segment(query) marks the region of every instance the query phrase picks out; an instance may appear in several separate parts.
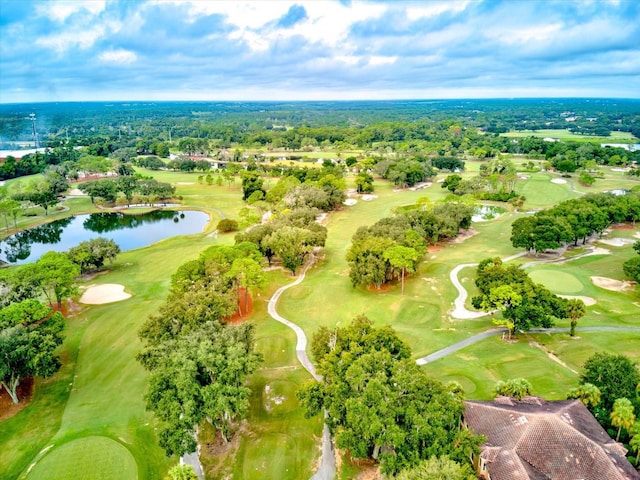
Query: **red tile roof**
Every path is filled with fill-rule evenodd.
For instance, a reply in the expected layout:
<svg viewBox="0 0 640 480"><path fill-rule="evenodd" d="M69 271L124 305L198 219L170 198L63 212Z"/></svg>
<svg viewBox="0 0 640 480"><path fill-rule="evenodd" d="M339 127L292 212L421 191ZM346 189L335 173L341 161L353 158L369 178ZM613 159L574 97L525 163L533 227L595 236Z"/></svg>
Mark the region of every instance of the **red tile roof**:
<svg viewBox="0 0 640 480"><path fill-rule="evenodd" d="M492 480L605 480L640 480L640 475L625 457L626 451L623 446L613 441L581 402L577 400L557 401L552 402L536 397L526 397L522 401L501 397L492 402L466 401L465 420L471 430L488 437L480 455L485 461Z"/></svg>

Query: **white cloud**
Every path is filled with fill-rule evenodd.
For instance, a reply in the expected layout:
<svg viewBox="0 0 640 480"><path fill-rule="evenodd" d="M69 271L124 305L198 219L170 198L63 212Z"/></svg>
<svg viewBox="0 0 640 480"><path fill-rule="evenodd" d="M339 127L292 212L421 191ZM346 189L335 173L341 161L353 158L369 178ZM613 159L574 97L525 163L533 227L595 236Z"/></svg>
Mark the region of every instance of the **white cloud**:
<svg viewBox="0 0 640 480"><path fill-rule="evenodd" d="M103 36L105 32L105 27L100 25L80 31L63 31L59 33L41 37L35 40L36 45L41 46L55 50L60 54L72 47L77 46L84 49L89 48L96 42L96 40Z"/></svg>
<svg viewBox="0 0 640 480"><path fill-rule="evenodd" d="M409 20L413 22L414 21L422 18L436 16L449 11L456 12L464 11L469 3L469 0L462 0L464 1L428 2L423 4L418 7L410 7L406 9L406 15Z"/></svg>
<svg viewBox="0 0 640 480"><path fill-rule="evenodd" d="M105 8L106 0L71 0L73 1L44 2L36 6L36 10L40 15L44 15L57 22L63 22L70 16L80 11L84 10L95 16L102 12Z"/></svg>
<svg viewBox="0 0 640 480"><path fill-rule="evenodd" d="M387 65L395 64L398 59L398 56L384 56L374 55L370 57L369 56L369 60L368 64L372 66Z"/></svg>
<svg viewBox="0 0 640 480"><path fill-rule="evenodd" d="M98 56L99 60L109 63L124 64L131 64L137 60L137 56L134 52L122 49L116 50L111 50L103 52Z"/></svg>

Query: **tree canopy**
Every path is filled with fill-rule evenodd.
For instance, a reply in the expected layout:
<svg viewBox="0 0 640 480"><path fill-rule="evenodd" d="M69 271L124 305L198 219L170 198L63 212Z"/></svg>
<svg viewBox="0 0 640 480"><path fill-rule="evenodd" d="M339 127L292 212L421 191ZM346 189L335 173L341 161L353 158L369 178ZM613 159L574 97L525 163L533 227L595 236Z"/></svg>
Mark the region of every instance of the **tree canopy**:
<svg viewBox="0 0 640 480"><path fill-rule="evenodd" d="M313 336L312 351L318 365L318 372L323 378L323 382L309 382L302 387L298 395L308 415L316 415L325 410L327 414L326 422L335 436L338 447L348 449L353 458L372 458L380 462L383 473L394 474L432 456L449 455L456 461L465 462L471 452L476 452L481 439L460 428L460 420L464 407L461 396L455 395L439 382L428 377L410 358L410 349L390 327L375 328L367 317L358 317L349 326L332 330L322 328Z"/></svg>

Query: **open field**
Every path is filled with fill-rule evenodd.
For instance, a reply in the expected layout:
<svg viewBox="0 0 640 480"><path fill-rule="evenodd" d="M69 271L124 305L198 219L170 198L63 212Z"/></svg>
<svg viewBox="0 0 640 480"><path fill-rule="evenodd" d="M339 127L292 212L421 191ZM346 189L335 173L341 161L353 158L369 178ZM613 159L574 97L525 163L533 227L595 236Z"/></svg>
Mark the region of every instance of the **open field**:
<svg viewBox="0 0 640 480"><path fill-rule="evenodd" d="M538 130L522 130L503 133L501 136L513 138L529 137L532 136L542 138L552 138L564 141L590 142L599 143L627 143L631 144L640 142L638 138L634 137L631 133L627 132L612 131L610 136L596 136L575 134L565 129L542 129Z"/></svg>
<svg viewBox="0 0 640 480"><path fill-rule="evenodd" d="M211 245L233 243L233 234L208 237L221 217L237 218L243 203L238 179L232 187L197 184L198 173L143 172L160 180L175 184L187 207L209 212L213 219L202 234L168 239L151 246L121 254L110 272L91 282L123 285L132 296L126 300L105 305L85 306L67 321L66 340L61 349L63 368L50 379L37 381L33 402L12 418L0 422L0 478L40 478L43 470L57 475L74 449L105 440L113 452L113 462L125 470L133 457L138 479L159 479L177 459L167 459L156 443L153 416L143 409L146 373L134 358L141 346L136 334L142 322L164 301L173 271ZM489 316L475 320L454 320L449 314L457 293L447 276L456 265L495 256L506 257L520 252L510 245L510 224L523 214L509 212L491 221L473 224L478 233L461 243L449 242L425 256L418 272L407 279L403 297L398 283L375 291L351 287L345 255L357 228L389 215L395 207L412 203L425 195L435 202L448 194L438 183L420 191L396 190L385 181L375 180L376 199L346 207L328 216L328 237L324 251L301 285L285 291L277 308L280 314L303 327L309 339L318 326L344 326L357 315L366 314L378 325L392 325L412 349L417 358L494 327ZM249 380L253 391L249 418L229 455L203 461L212 478L309 479L319 454L320 418L305 419L294 394L299 384L311 378L296 362L294 333L266 315L266 303L275 289L293 280L288 273L276 270L268 272L269 284L253 304L258 350L265 356L265 364ZM495 336L423 367L428 373L444 381L458 380L470 399L489 399L496 380L515 377L528 377L538 395L558 400L576 383L583 361L595 351L621 352L639 359L640 334L589 333L571 339L567 334L523 335L511 344ZM561 264L537 265L527 268L534 278L558 293L593 297L596 301L578 326L640 326L639 291L615 292L599 288L590 279L593 275L623 280L622 263L634 254L629 244L619 247L601 245L612 253L584 257ZM536 173L517 183L517 190L527 196L525 208L544 208L564 199L578 197L569 184L552 184L552 173ZM88 198L72 198L64 203L71 209L55 217L93 210ZM624 179L619 172L606 172L607 177L590 188L596 191ZM474 296L474 269L468 267L459 274L463 284ZM634 238L635 230L613 230L608 237ZM345 478L351 478L359 469L344 462ZM114 467L108 463L83 479L101 478L99 472ZM23 228L43 220L31 216L18 226ZM480 162L470 162L469 176ZM518 263L533 261L535 257L518 259ZM550 353L560 359L565 365L551 358ZM27 469L37 459L28 477ZM557 324L566 328L567 320Z"/></svg>

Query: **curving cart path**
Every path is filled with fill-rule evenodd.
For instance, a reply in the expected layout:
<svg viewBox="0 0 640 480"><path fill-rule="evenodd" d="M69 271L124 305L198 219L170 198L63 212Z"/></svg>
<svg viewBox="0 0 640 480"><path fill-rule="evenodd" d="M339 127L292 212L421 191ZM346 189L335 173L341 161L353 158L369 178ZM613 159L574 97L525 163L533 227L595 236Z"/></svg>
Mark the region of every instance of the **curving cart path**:
<svg viewBox="0 0 640 480"><path fill-rule="evenodd" d="M317 380L321 380L308 356L306 352L307 339L305 334L301 327L279 315L276 309L277 302L284 291L298 285L304 280L307 270L314 263L310 260L305 266L295 281L278 289L270 299L268 305L268 312L271 317L290 328L295 332L297 340L296 347L296 354L299 361L306 370ZM311 480L331 480L335 479L336 469L335 457L329 430L325 422L323 429L321 463L319 469L311 478Z"/></svg>
<svg viewBox="0 0 640 480"><path fill-rule="evenodd" d="M468 296L468 293L458 279L458 275L461 270L467 267L473 267L479 265L476 263L470 263L468 264L461 264L455 267L450 273L450 280L458 291L458 295L454 302L455 307L451 312L452 316L457 319L473 319L482 317L488 315L490 312L485 312L471 311L465 308L465 303ZM501 259L505 262L527 255L527 251Z"/></svg>
<svg viewBox="0 0 640 480"><path fill-rule="evenodd" d="M424 365L442 358L458 351L468 346L479 342L485 339L493 336L500 335L507 332L507 329L500 328L486 331L468 338L444 348L440 350L415 360L418 365ZM577 327L576 332L583 332L612 331L629 332L640 332L640 327L606 326L594 326L590 327ZM525 333L545 333L549 334L556 333L566 333L571 330L568 328L555 327L553 328L533 328Z"/></svg>

